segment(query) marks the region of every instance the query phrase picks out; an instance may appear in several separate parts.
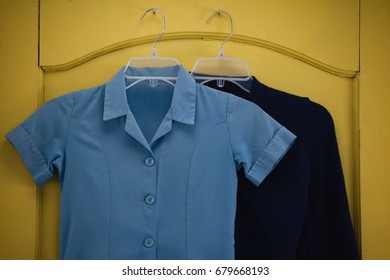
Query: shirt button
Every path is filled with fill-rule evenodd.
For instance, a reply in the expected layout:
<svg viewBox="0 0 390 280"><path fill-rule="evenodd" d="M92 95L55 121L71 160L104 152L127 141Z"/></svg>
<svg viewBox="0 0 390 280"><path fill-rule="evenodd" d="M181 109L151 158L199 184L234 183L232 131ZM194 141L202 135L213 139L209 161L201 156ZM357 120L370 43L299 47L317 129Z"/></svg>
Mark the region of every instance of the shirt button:
<svg viewBox="0 0 390 280"><path fill-rule="evenodd" d="M143 243L144 243L144 246L148 248L152 247L154 244L154 240L151 238L146 238Z"/></svg>
<svg viewBox="0 0 390 280"><path fill-rule="evenodd" d="M155 200L155 197L152 195L147 195L145 198L145 200L146 204L150 205L154 204Z"/></svg>
<svg viewBox="0 0 390 280"><path fill-rule="evenodd" d="M145 160L145 164L150 167L154 165L155 161L154 158L150 157L147 157Z"/></svg>

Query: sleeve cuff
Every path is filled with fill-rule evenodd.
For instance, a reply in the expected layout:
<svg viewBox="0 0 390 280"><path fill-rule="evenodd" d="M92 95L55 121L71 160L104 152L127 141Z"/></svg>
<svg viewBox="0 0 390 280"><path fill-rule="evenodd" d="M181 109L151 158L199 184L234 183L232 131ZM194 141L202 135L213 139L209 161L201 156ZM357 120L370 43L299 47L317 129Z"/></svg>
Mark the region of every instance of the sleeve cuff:
<svg viewBox="0 0 390 280"><path fill-rule="evenodd" d="M266 177L275 167L287 152L295 141L296 136L284 127L281 127L277 132L272 139L265 148L263 152L259 158L251 168L246 176L249 180L257 186L261 184Z"/></svg>
<svg viewBox="0 0 390 280"><path fill-rule="evenodd" d="M39 150L37 146L27 131L21 125L18 126L7 134L6 137L9 141L16 149L22 158L25 164L32 175L35 181L38 185L42 185L49 179L53 176L48 167L45 161L43 156Z"/></svg>

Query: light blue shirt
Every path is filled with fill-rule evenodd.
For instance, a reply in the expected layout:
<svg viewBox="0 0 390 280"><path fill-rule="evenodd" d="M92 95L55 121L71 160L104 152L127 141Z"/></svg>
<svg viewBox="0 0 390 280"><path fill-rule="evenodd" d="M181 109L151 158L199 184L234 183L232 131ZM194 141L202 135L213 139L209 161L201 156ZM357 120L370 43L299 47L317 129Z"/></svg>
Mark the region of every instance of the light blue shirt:
<svg viewBox="0 0 390 280"><path fill-rule="evenodd" d="M17 149L38 185L44 184L58 170L61 189L60 245L62 259L234 259L234 226L236 206L237 170L243 167L247 177L258 186L294 142L295 136L254 104L237 97L198 84L182 66L158 69L129 69L127 75L177 75L177 80L174 87L161 81L153 88L148 81L141 82L126 90L127 84L134 81L125 79L123 68L107 83L97 87L67 94L49 101L24 122L6 136Z"/></svg>

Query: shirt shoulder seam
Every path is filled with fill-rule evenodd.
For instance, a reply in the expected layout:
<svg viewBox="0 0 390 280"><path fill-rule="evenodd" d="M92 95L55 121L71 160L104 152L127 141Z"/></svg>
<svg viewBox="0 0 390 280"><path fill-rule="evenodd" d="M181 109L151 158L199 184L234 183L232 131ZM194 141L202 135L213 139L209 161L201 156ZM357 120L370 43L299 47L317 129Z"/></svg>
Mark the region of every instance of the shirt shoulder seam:
<svg viewBox="0 0 390 280"><path fill-rule="evenodd" d="M66 136L65 140L63 153L65 154L66 149L68 142L69 130L70 124L73 114L75 106L75 100L74 100L75 98L73 94L69 95L72 97L72 108L69 115L68 120L68 122L66 130Z"/></svg>
<svg viewBox="0 0 390 280"><path fill-rule="evenodd" d="M229 125L229 110L230 112L229 108L230 104L229 102L231 98L228 94L226 100L226 105L225 120L228 134L229 140L230 149L232 154L233 159L235 160L234 152L233 147L231 136L231 134Z"/></svg>

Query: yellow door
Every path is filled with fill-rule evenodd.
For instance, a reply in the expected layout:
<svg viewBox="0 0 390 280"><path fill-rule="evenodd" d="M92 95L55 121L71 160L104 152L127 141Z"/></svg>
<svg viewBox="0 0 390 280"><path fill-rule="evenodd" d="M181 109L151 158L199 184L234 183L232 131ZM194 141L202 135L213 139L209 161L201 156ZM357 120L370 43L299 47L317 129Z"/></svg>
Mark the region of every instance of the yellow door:
<svg viewBox="0 0 390 280"><path fill-rule="evenodd" d="M4 136L10 130L37 109L39 81L38 52L38 1L0 1L0 82L1 86L0 99L0 222L0 259L34 259L37 255L37 219L39 215L37 205L38 193L34 183L31 179L29 173L23 164L17 153L7 142Z"/></svg>
<svg viewBox="0 0 390 280"><path fill-rule="evenodd" d="M369 53L369 39L363 38L365 44L360 50L359 32L360 8L369 24L378 8L366 0L362 4L357 0L340 1L334 0L308 1L269 1L247 0L244 5L236 1L193 1L166 0L158 2L159 8L164 12L167 20L166 33L156 47L160 56L176 57L189 71L198 57L217 56L220 44L229 30L229 20L221 15L206 25L205 20L209 14L218 9L223 9L232 15L234 35L225 46L225 56L243 58L248 62L251 72L265 84L298 95L305 96L325 106L334 118L351 211L358 239L362 241L363 258L390 258L389 253L376 253L375 233L371 230L369 222L373 208L373 197L390 192L384 186L390 181L382 174L376 181L383 185L369 193L369 179L375 169L369 163L372 146L359 148L359 121L368 128L370 119L389 117L384 104L381 111L364 118L366 110L372 110L373 106L359 104L359 78L363 78L364 69L360 70L360 53L364 46ZM1 26L1 35L5 34L12 44L5 44L6 40L0 41L2 47L14 56L3 56L9 67L2 69L1 79L6 81L6 91L1 93L1 131L2 135L23 120L41 104L55 97L77 90L105 83L131 56L146 56L150 54L152 43L161 30L162 24L160 15L150 15L141 22L139 18L147 9L154 7L155 1L106 1L102 0L86 1L40 1L40 29L38 33L38 16L37 1L24 1L23 5L8 1L1 1L1 16L7 20L10 28ZM41 188L36 188L16 152L1 138L0 188L1 194L1 219L0 258L26 258L57 259L59 255L59 203L60 193L57 180L52 180ZM390 196L380 196L384 208L378 212L382 218L390 211L386 206ZM367 90L365 98L370 102L369 86L372 81L366 79L360 90ZM363 33L368 35L378 23L374 21ZM370 137L360 130L361 139L369 142ZM39 63L43 72L37 70L39 33ZM389 224L379 223L384 230L389 229ZM388 239L384 246L390 253L390 243ZM385 170L385 165L376 166L375 170ZM378 101L387 97L377 94ZM16 20L13 15L19 15L23 20ZM20 31L29 36L19 37ZM375 153L376 160L383 155ZM14 48L14 44L21 45L20 49ZM388 127L385 133L389 139ZM17 79L23 78L23 84ZM360 183L360 174L364 180Z"/></svg>

